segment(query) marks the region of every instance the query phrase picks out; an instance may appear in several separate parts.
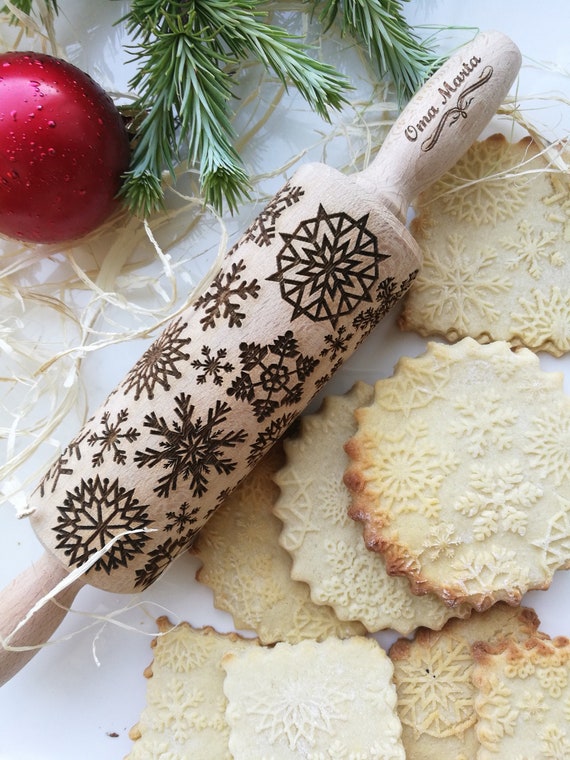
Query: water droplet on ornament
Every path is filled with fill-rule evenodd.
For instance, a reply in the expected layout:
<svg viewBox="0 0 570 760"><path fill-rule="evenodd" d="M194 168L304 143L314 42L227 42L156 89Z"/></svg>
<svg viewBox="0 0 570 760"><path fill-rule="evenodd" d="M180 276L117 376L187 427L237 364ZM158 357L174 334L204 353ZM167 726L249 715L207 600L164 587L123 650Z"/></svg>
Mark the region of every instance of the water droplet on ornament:
<svg viewBox="0 0 570 760"><path fill-rule="evenodd" d="M48 150L48 154L52 156L56 155L56 150L52 147L51 146Z"/></svg>
<svg viewBox="0 0 570 760"><path fill-rule="evenodd" d="M17 111L13 110L10 113L11 116L14 121L17 121Z"/></svg>
<svg viewBox="0 0 570 760"><path fill-rule="evenodd" d="M43 109L43 105L41 105L41 104L36 107L37 112L38 111L42 111Z"/></svg>
<svg viewBox="0 0 570 760"><path fill-rule="evenodd" d="M51 120L47 122L48 127L53 128L57 127L56 126L56 122L52 120Z"/></svg>

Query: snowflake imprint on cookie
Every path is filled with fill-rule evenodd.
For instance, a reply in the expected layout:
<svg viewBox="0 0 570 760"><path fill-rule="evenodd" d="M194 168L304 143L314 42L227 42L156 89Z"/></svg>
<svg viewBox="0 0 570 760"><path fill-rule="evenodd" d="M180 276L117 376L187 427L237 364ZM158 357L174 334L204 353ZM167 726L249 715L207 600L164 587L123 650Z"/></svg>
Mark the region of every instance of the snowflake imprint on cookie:
<svg viewBox="0 0 570 760"><path fill-rule="evenodd" d="M424 336L441 335L452 341L469 336L483 343L502 340L559 356L570 349L570 311L568 295L570 289L569 180L554 156L547 155L529 137L512 145L499 134L473 145L462 159L439 181L423 192L418 200L412 230L424 257L423 265L405 300L399 323L403 330L414 330ZM563 163L569 157L565 145L551 147L560 153Z"/></svg>
<svg viewBox="0 0 570 760"><path fill-rule="evenodd" d="M501 599L516 605L527 590L547 588L556 569L570 566L570 541L556 533L569 524L560 511L570 503L569 449L570 437L570 399L564 394L562 374L542 371L537 355L523 347L513 351L505 341L482 345L468 337L452 345L430 343L422 356L400 361L393 376L376 382L374 403L357 410L358 431L344 446L351 460L344 479L351 493L350 514L362 523L366 545L381 552L390 573L407 576L417 593L435 592L450 605L465 602L480 610ZM422 405L411 406L405 396L416 397L415 384L422 388L426 374L438 365L446 367L447 381L444 394L435 394ZM401 389L401 409L383 404L383 397L395 398L394 389Z"/></svg>

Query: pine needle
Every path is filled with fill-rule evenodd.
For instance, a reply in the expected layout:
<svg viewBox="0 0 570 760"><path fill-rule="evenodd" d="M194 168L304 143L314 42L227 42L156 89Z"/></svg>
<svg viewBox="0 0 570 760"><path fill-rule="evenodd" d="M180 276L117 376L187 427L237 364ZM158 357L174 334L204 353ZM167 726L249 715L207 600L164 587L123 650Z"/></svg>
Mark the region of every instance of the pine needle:
<svg viewBox="0 0 570 760"><path fill-rule="evenodd" d="M305 0L313 6L326 32L340 16L340 26L343 35L349 35L365 48L370 58L376 65L381 76L390 75L396 88L398 102L402 105L410 99L442 61L429 47L426 43L422 43L408 24L403 14L404 3L410 0Z"/></svg>
<svg viewBox="0 0 570 760"><path fill-rule="evenodd" d="M236 137L233 130L230 104L234 94L232 71L248 60L256 59L273 72L286 84L293 84L317 113L328 119L329 109L341 107L350 83L330 66L313 59L304 45L293 39L282 28L269 24L261 0L194 0L190 3L171 0L133 0L129 13L123 18L135 44L129 47L139 69L129 84L138 97L134 107L146 113L137 130L137 140L123 192L129 206L136 213L143 214L160 204L162 195L149 191L149 176L159 176L164 168L174 177L174 163L182 158L200 167L201 191L206 202L221 212L224 201L232 212L249 193L249 179L234 145Z"/></svg>

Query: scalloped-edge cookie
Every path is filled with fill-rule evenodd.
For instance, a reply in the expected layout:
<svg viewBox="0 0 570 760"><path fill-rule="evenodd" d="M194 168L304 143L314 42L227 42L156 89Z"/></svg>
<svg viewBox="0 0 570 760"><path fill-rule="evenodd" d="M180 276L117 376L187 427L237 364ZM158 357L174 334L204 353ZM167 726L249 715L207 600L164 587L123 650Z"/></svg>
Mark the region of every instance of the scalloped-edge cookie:
<svg viewBox="0 0 570 760"><path fill-rule="evenodd" d="M396 713L396 691L392 681L393 667L387 655L375 640L361 637L343 640L330 638L322 642L306 640L294 645L282 643L270 648L261 647L223 658L222 665L227 671L223 689L227 700L226 718L230 728L229 748L235 760L251 760L255 758L270 758L274 760L331 760L404 760L405 755L401 740L401 725Z"/></svg>
<svg viewBox="0 0 570 760"><path fill-rule="evenodd" d="M570 639L556 636L553 640L533 639L521 643L506 641L493 648L478 645L474 647L475 666L473 680L479 691L475 699L475 708L478 716L477 735L481 746L476 760L491 760L497 758L524 758L540 760L562 760L570 757Z"/></svg>
<svg viewBox="0 0 570 760"><path fill-rule="evenodd" d="M194 629L187 621L175 626L164 615L156 621L160 634L153 641L153 663L144 671L147 678L146 704L136 725L131 729L129 736L134 742L132 749L124 760L149 760L153 758L180 760L191 757L197 760L233 760L228 748L229 728L225 718L226 705L223 690L224 671L221 666L222 656L259 646L257 640L243 638L234 633L222 634L209 627Z"/></svg>
<svg viewBox="0 0 570 760"><path fill-rule="evenodd" d="M294 643L304 638L322 639L331 636L345 637L364 633L365 629L360 623L340 621L330 606L318 606L311 600L308 586L291 578L291 558L279 544L280 523L271 510L279 491L272 478L283 463L283 450L281 444L276 444L218 510L200 532L194 545L194 551L203 563L197 574L197 580L212 588L215 606L230 613L237 628L255 631L263 645L282 641Z"/></svg>
<svg viewBox="0 0 570 760"><path fill-rule="evenodd" d="M359 429L345 446L351 461L344 480L351 493L350 516L362 522L366 545L384 554L388 573L407 576L415 593L437 593L450 605L467 602L479 611L502 599L516 605L527 590L548 588L556 570L570 567L570 399L564 394L562 373L542 371L537 355L527 349L512 350L505 341L482 345L467 337L453 346L431 342L421 357L400 359L393 376L376 382L374 403L355 412Z"/></svg>
<svg viewBox="0 0 570 760"><path fill-rule="evenodd" d="M482 614L475 612L469 620L451 620L439 631L420 628L412 639L397 639L388 652L394 666L394 677L398 698L398 712L402 725L402 739L408 760L440 760L447 757L456 760L474 760L479 744L476 733L477 718L475 708L476 689L472 681L475 665L471 647L480 640L492 645L507 637L514 641L524 641L531 637L542 636L538 631L540 622L532 608L515 608L501 601ZM516 757L507 753L500 757Z"/></svg>
<svg viewBox="0 0 570 760"><path fill-rule="evenodd" d="M514 345L524 345L536 351L543 350L558 356L570 350L570 174L565 166L564 146L552 147L547 155L530 137L512 144L501 135L493 135L485 140L475 143L451 170L419 196L412 228L423 254L423 265L405 300L399 323L402 329L415 331L424 336L442 335L452 341L468 335L482 342L505 340Z"/></svg>
<svg viewBox="0 0 570 760"><path fill-rule="evenodd" d="M275 473L274 479L281 491L275 503L274 512L283 524L279 541L293 558L292 577L309 585L312 599L318 604L331 606L342 620L358 620L371 632L391 628L406 635L420 625L439 629L448 618L470 615L471 607L465 605L452 609L434 594L419 597L412 594L406 579L388 575L383 558L365 547L361 527L348 516L350 497L342 479L349 460L342 446L356 432L355 409L372 401L374 388L366 383L358 382L343 396L326 396L318 412L301 418L299 434L285 439L285 465Z"/></svg>

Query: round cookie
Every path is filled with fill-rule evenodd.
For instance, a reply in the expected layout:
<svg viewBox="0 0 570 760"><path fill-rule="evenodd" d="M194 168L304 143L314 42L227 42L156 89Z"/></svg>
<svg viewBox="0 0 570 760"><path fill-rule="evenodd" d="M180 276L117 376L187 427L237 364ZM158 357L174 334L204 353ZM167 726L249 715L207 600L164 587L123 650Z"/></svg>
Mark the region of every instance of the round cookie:
<svg viewBox="0 0 570 760"><path fill-rule="evenodd" d="M438 629L451 617L465 616L472 610L466 605L450 608L435 595L413 596L406 579L388 576L383 558L364 546L361 527L347 516L351 499L342 479L349 460L342 446L356 432L355 409L370 402L373 397L373 386L358 381L344 396L327 396L318 412L302 417L299 436L285 439L286 462L273 476L281 492L274 505L274 512L284 524L279 541L293 559L292 576L310 587L312 598L318 605L330 605L341 620L359 620L371 632L391 628L405 636L420 625Z"/></svg>
<svg viewBox="0 0 570 760"><path fill-rule="evenodd" d="M400 359L393 376L376 383L373 403L356 411L358 430L345 447L351 461L344 478L351 495L350 516L362 522L366 545L384 555L389 574L407 576L416 594L437 593L449 606L466 602L481 611L500 599L516 605L527 590L548 588L555 570L570 567L570 401L562 389L563 374L542 372L537 355L526 349L512 350L505 341L482 345L467 337L455 345L430 343L422 357Z"/></svg>

